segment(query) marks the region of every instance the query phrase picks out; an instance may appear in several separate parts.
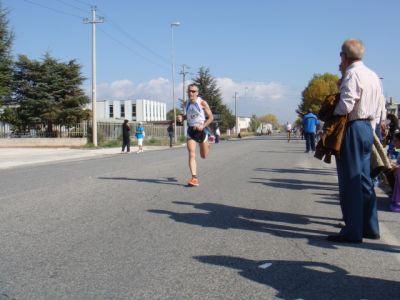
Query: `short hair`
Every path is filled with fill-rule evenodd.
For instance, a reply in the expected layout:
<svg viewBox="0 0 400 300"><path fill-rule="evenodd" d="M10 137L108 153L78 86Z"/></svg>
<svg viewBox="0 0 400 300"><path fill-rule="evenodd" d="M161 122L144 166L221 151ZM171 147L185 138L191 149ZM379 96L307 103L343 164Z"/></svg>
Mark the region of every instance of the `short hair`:
<svg viewBox="0 0 400 300"><path fill-rule="evenodd" d="M195 83L192 83L188 85L188 89L190 89L190 87L196 87L199 92L199 85Z"/></svg>
<svg viewBox="0 0 400 300"><path fill-rule="evenodd" d="M342 47L342 51L346 56L349 59L354 59L361 60L363 57L365 49L364 45L362 41L358 39L348 39L343 42Z"/></svg>

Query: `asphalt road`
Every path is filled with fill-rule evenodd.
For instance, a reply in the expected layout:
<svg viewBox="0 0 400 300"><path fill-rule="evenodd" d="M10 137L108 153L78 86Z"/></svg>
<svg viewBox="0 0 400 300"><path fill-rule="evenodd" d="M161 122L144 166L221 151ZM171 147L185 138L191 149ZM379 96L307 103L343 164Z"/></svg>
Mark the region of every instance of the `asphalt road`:
<svg viewBox="0 0 400 300"><path fill-rule="evenodd" d="M212 146L209 158L205 161L198 158L199 188L186 187L189 176L186 148L149 152L138 155L117 155L97 157L76 161L55 162L0 170L1 193L0 200L0 300L9 299L366 299L400 299L400 215L387 211L389 201L386 195L379 193L379 214L382 239L378 241L364 240L363 244L334 244L325 240L326 235L338 232L335 226L340 220L335 165L327 165L304 153L304 141L298 140L287 143L283 137L272 136L225 142Z"/></svg>

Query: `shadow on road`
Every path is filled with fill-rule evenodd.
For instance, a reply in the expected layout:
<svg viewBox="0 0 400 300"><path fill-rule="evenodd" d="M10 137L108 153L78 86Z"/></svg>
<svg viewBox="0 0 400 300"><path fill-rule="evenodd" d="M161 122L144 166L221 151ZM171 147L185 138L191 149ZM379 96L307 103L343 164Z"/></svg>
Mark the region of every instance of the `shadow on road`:
<svg viewBox="0 0 400 300"><path fill-rule="evenodd" d="M289 213L249 209L214 203L202 203L198 204L194 203L176 201L175 204L193 206L193 208L205 211L206 212L199 212L183 213L164 210L147 210L151 213L163 214L167 215L176 222L183 223L205 227L224 229L229 229L248 230L266 233L282 238L297 239L308 239L308 244L319 247L335 249L336 247L334 243L326 241L325 238L328 234L334 234L332 232L304 227L310 224L317 224L327 226L332 229L340 220L336 218L302 215ZM340 244L344 247L356 247L380 251L400 253L400 247L365 242L362 244ZM327 221L335 221L332 223Z"/></svg>
<svg viewBox="0 0 400 300"><path fill-rule="evenodd" d="M172 177L165 177L165 179L151 179L139 178L119 177L98 177L98 179L107 180L130 180L134 181L147 183L162 184L172 185L181 186L187 186L184 184L178 183L178 181L176 178Z"/></svg>
<svg viewBox="0 0 400 300"><path fill-rule="evenodd" d="M301 190L309 189L318 190L338 191L337 183L322 182L314 181L310 181L294 179L282 178L284 179L272 178L249 178L252 179L249 183L257 183L277 188Z"/></svg>
<svg viewBox="0 0 400 300"><path fill-rule="evenodd" d="M400 283L395 281L351 275L346 270L330 264L318 262L273 260L269 261L256 261L238 257L226 256L196 256L193 258L200 262L208 264L236 269L241 276L252 281L272 287L277 291L276 297L282 299L398 299L400 292ZM264 264L272 264L263 270L259 266Z"/></svg>
<svg viewBox="0 0 400 300"><path fill-rule="evenodd" d="M307 175L307 174L314 175L331 175L335 176L337 174L336 170L331 170L312 168L296 168L284 169L264 168L256 168L255 171L263 172L280 173L300 174ZM279 152L277 153L281 153L283 152ZM268 152L270 151L265 151Z"/></svg>

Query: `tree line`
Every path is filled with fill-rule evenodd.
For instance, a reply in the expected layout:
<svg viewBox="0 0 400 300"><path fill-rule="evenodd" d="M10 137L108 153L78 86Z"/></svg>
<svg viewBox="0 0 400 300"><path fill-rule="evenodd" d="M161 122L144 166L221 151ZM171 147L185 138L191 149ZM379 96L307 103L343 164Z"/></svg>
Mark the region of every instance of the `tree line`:
<svg viewBox="0 0 400 300"><path fill-rule="evenodd" d="M9 26L8 11L2 7L0 2L0 106L6 105L0 116L0 120L10 124L14 132L24 132L32 128L44 130L50 134L53 130L53 125L62 125L68 127L90 118L90 110L85 109L85 105L91 101L81 87L83 82L86 78L82 76L81 65L74 60L66 62L61 62L54 58L47 52L41 60L30 59L25 55L19 55L15 61L11 54L14 36Z"/></svg>

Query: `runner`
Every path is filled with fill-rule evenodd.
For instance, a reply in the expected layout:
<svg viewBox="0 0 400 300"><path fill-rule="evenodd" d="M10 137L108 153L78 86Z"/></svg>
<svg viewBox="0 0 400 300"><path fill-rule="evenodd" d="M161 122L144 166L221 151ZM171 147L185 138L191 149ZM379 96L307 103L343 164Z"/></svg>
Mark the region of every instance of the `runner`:
<svg viewBox="0 0 400 300"><path fill-rule="evenodd" d="M181 124L185 118L188 124L187 135L187 146L189 157L189 167L192 177L187 184L190 186L198 186L199 182L197 176L197 168L195 155L196 153L196 145L199 144L200 150L200 155L204 160L207 156L209 151L209 146L208 139L209 131L207 127L212 123L213 119L212 113L207 102L198 96L199 92L199 87L195 84L190 84L188 87L189 100L186 107L186 116L181 115L177 116L177 121Z"/></svg>
<svg viewBox="0 0 400 300"><path fill-rule="evenodd" d="M286 127L287 135L287 139L289 143L291 139L291 137L292 125L288 122L287 122Z"/></svg>

